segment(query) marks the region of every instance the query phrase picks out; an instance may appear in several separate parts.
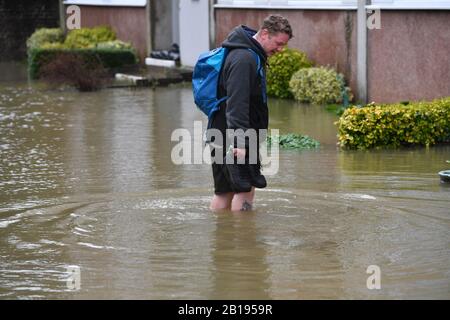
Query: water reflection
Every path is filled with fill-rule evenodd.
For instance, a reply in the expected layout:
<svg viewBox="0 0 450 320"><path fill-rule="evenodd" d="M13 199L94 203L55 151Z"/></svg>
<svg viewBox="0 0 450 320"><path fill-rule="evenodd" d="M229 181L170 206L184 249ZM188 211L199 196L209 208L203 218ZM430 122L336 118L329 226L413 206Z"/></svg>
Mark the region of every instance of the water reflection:
<svg viewBox="0 0 450 320"><path fill-rule="evenodd" d="M187 87L183 90L177 90L163 89L158 91L154 91L151 98L155 116L155 124L151 133L154 142L153 147L152 158L154 162L157 188L190 187L194 185L198 185L199 177L203 177L205 173L209 173L209 168L205 166L193 165L186 165L180 166L174 165L171 159L171 153L172 149L177 142L171 142L171 136L173 131L181 128L187 129L193 136L194 130L194 121L203 121L203 127L206 128L206 121L200 112L196 112L193 103L191 90Z"/></svg>
<svg viewBox="0 0 450 320"><path fill-rule="evenodd" d="M14 61L10 62L0 61L0 82L6 82L9 84L14 83L21 84L27 80L27 65L26 61Z"/></svg>
<svg viewBox="0 0 450 320"><path fill-rule="evenodd" d="M310 136L319 141L323 145L337 145L336 129L333 123L339 118L334 114L326 111L324 107L299 103L288 99L269 99L270 111L270 128L277 128L280 130L280 134L284 134L294 132L305 134Z"/></svg>
<svg viewBox="0 0 450 320"><path fill-rule="evenodd" d="M248 213L240 213L220 212L217 215L216 230L214 238L215 242L213 254L213 272L214 277L213 281L214 285L211 299L236 299L242 297L251 297L254 299L270 299L269 288L270 267L266 263L266 247L257 240L262 231L257 225L257 212L253 211Z"/></svg>
<svg viewBox="0 0 450 320"><path fill-rule="evenodd" d="M436 146L431 148L400 149L395 151L389 150L355 151L339 152L337 164L342 175L341 182L342 189L350 188L355 189L376 191L384 194L387 192L392 194L399 190L407 191L412 189L415 194L419 191L436 191L440 190L441 184L436 178L438 172L444 168L446 164L446 159L450 158L450 146ZM370 180L370 184L366 183Z"/></svg>
<svg viewBox="0 0 450 320"><path fill-rule="evenodd" d="M62 96L53 96L47 92L27 87L6 87L1 89L0 122L0 132L1 136L0 147L1 164L0 169L0 186L2 190L0 197L0 201L4 201L1 210L6 210L16 207L20 200L25 200L26 204L39 202L39 195L48 191L59 194L60 188L64 182L63 157L64 153L60 151L64 143L62 136L67 124L65 116L58 111L66 101Z"/></svg>

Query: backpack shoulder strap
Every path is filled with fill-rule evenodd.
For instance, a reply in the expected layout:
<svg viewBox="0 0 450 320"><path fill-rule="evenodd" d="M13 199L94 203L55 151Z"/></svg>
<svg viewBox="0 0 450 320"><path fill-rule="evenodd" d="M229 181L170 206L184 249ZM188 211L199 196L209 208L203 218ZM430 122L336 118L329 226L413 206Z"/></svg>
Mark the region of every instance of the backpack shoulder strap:
<svg viewBox="0 0 450 320"><path fill-rule="evenodd" d="M253 50L249 48L247 49L251 52L252 52L255 57L255 59L257 62L257 73L261 75L262 66L261 64L261 60L258 54Z"/></svg>
<svg viewBox="0 0 450 320"><path fill-rule="evenodd" d="M262 64L261 63L261 59L259 55L253 50L249 48L248 50L252 52L254 55L257 62L257 73L261 78L261 79L263 90L262 89L263 100L265 104L267 101L266 85L266 81L264 69Z"/></svg>

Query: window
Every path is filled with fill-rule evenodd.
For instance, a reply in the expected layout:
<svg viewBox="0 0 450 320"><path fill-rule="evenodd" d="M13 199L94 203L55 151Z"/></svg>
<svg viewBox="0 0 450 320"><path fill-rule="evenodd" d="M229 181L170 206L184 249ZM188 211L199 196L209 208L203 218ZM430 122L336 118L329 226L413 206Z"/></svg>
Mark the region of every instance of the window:
<svg viewBox="0 0 450 320"><path fill-rule="evenodd" d="M368 8L393 9L434 9L438 10L442 9L446 10L450 9L450 0L426 0L428 1L422 0L372 0L372 5L368 6Z"/></svg>
<svg viewBox="0 0 450 320"><path fill-rule="evenodd" d="M65 0L64 4L69 5L73 4L76 5L86 5L107 6L138 6L143 7L147 4L147 0Z"/></svg>
<svg viewBox="0 0 450 320"><path fill-rule="evenodd" d="M228 7L251 8L270 8L315 9L357 9L357 0L218 0L216 7ZM446 10L450 9L450 0L372 0L372 5L367 6L368 9L378 8L383 9L427 9Z"/></svg>
<svg viewBox="0 0 450 320"><path fill-rule="evenodd" d="M250 8L254 7L259 8L295 8L328 9L335 9L356 8L356 0L218 0L216 7L246 7Z"/></svg>

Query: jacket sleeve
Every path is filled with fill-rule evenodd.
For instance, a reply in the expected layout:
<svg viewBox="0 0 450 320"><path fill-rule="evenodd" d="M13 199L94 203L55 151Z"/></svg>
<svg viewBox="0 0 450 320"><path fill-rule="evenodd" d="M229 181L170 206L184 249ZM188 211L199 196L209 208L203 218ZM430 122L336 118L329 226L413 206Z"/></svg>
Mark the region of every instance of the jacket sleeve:
<svg viewBox="0 0 450 320"><path fill-rule="evenodd" d="M250 128L250 97L255 87L257 63L252 52L246 49L236 49L231 51L224 69L224 76L226 92L228 97L226 103L226 114L227 128L236 130L241 128L235 134L236 138L234 144L236 146L247 146L245 139L245 131Z"/></svg>

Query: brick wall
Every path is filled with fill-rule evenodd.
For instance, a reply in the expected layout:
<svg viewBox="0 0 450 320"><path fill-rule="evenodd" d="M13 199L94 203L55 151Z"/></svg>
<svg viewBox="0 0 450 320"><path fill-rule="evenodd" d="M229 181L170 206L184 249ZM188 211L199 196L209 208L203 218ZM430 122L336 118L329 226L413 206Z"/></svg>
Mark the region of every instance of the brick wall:
<svg viewBox="0 0 450 320"><path fill-rule="evenodd" d="M0 0L0 61L22 60L26 58L26 39L34 32L36 28L45 27L59 27L59 0L54 0Z"/></svg>

